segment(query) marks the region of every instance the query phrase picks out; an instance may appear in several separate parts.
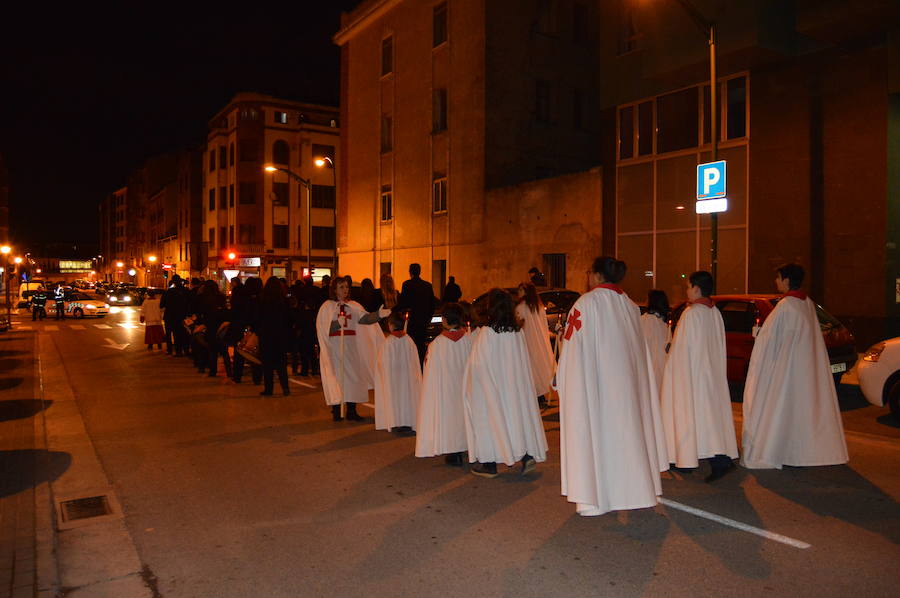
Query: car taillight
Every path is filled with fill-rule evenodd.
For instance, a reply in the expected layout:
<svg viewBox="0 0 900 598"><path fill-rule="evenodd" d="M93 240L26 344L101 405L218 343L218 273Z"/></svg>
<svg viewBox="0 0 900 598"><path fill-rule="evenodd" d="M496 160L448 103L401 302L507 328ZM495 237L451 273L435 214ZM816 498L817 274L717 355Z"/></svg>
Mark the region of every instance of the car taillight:
<svg viewBox="0 0 900 598"><path fill-rule="evenodd" d="M885 343L881 342L874 345L867 350L863 355L863 360L870 362L878 362L883 351L885 347Z"/></svg>

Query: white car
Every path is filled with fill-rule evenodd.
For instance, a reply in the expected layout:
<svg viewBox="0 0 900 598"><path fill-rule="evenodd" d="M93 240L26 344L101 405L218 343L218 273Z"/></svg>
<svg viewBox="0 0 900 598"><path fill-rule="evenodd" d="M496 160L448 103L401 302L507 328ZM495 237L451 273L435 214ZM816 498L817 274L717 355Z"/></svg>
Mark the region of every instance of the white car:
<svg viewBox="0 0 900 598"><path fill-rule="evenodd" d="M104 317L109 313L109 305L102 301L94 299L82 292L75 292L66 294L64 302L64 314L79 319L87 316ZM56 314L56 302L50 292L45 308L48 316Z"/></svg>
<svg viewBox="0 0 900 598"><path fill-rule="evenodd" d="M900 419L900 336L877 343L868 349L864 354L858 365L858 376L861 390L868 401L872 404L878 406L888 406L895 418Z"/></svg>

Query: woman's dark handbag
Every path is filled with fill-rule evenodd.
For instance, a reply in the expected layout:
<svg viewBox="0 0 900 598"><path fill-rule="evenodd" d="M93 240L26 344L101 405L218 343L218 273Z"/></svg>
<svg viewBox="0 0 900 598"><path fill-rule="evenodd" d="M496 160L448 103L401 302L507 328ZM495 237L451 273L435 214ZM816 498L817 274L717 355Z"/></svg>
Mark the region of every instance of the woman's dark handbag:
<svg viewBox="0 0 900 598"><path fill-rule="evenodd" d="M260 357L259 346L259 338L257 334L248 329L244 333L243 337L236 346L237 352L244 357L245 360L253 364L258 365L262 364Z"/></svg>

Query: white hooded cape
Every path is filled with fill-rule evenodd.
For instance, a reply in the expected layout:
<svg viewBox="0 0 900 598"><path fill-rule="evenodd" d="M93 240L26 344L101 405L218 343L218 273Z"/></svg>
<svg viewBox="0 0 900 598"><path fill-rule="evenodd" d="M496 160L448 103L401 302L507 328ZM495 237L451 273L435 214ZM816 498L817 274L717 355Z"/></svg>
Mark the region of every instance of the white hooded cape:
<svg viewBox="0 0 900 598"><path fill-rule="evenodd" d="M650 361L657 386L657 390L661 391L664 372L667 360L666 348L671 342L671 330L666 321L650 313L646 313L641 316L641 329L649 351Z"/></svg>
<svg viewBox="0 0 900 598"><path fill-rule="evenodd" d="M665 370L661 396L661 406L666 436L669 459L679 467L692 468L699 466L699 459L725 454L732 458L738 458L735 428L726 373L726 343L723 319L717 307L696 303L685 309L675 331Z"/></svg>
<svg viewBox="0 0 900 598"><path fill-rule="evenodd" d="M521 331L498 333L486 325L477 333L464 375L463 387L467 441L470 462L501 462L511 466L527 454L540 463L546 459L547 443L538 406L523 334Z"/></svg>
<svg viewBox="0 0 900 598"><path fill-rule="evenodd" d="M368 388L375 388L375 375L377 358L381 347L386 338L380 325L363 325L358 328L359 344L359 351L362 362L365 367L368 385Z"/></svg>
<svg viewBox="0 0 900 598"><path fill-rule="evenodd" d="M375 429L389 429L406 426L415 427L417 409L421 392L421 372L416 345L408 335L396 336L391 334L384 340L379 351L375 371Z"/></svg>
<svg viewBox="0 0 900 598"><path fill-rule="evenodd" d="M780 468L784 465L797 466L816 466L842 464L849 460L839 407L827 352L812 300L786 296L780 300L763 324L753 349L744 391L743 410L743 465L748 468Z"/></svg>
<svg viewBox="0 0 900 598"><path fill-rule="evenodd" d="M316 325L320 349L320 365L321 377L325 399L328 405L337 405L343 402L362 403L368 401L369 375L361 356L358 329L362 327L359 323L359 319L366 314L362 306L354 301L349 301L344 304L348 316L342 335L333 335L330 331L331 323L337 319L339 312L339 305L337 301L327 299L320 308L317 316Z"/></svg>
<svg viewBox="0 0 900 598"><path fill-rule="evenodd" d="M557 375L557 382L560 398L561 491L582 515L599 515L612 510L634 509L654 506L661 491L660 472L668 469L664 435L658 409L658 399L648 360L648 353L641 333L638 307L620 290L602 287L593 289L581 297L570 310Z"/></svg>
<svg viewBox="0 0 900 598"><path fill-rule="evenodd" d="M467 444L462 383L467 362L471 352L473 341L471 335L465 334L455 341L441 333L430 343L425 362L421 397L417 420L416 457L425 457L467 451Z"/></svg>
<svg viewBox="0 0 900 598"><path fill-rule="evenodd" d="M550 334L547 324L546 310L542 304L537 311L532 311L524 301L518 303L515 310L516 316L521 322L531 367L532 376L537 396L545 395L549 393L555 367L555 361L549 338Z"/></svg>

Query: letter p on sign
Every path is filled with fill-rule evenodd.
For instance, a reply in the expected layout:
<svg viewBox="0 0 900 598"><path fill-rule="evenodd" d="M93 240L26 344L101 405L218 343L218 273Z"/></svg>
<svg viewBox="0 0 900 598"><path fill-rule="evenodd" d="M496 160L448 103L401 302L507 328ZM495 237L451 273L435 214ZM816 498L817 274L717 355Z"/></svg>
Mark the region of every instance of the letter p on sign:
<svg viewBox="0 0 900 598"><path fill-rule="evenodd" d="M724 197L726 196L726 161L723 160L715 162L697 165L697 200L703 200Z"/></svg>

